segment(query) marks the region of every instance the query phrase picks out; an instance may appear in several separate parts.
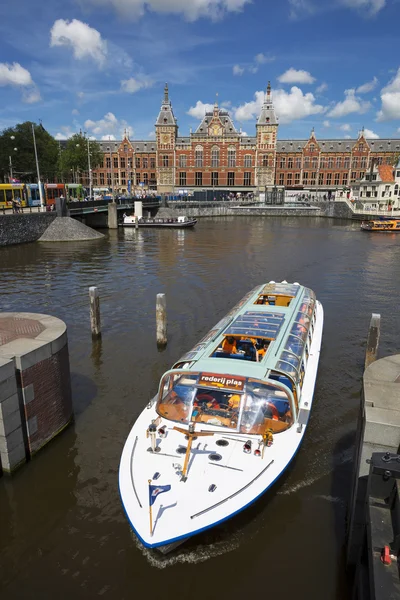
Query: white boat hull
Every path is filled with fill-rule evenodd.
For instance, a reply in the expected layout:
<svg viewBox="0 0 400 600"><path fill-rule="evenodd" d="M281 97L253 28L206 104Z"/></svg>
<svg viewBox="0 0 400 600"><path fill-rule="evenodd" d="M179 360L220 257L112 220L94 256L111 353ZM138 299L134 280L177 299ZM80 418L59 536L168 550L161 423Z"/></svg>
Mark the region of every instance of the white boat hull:
<svg viewBox="0 0 400 600"><path fill-rule="evenodd" d="M204 424L196 425L196 431L219 431L210 437L199 437L193 442L187 480L181 481L181 472L185 455L177 452L179 447L186 448L188 443L183 434L172 429L175 424L162 418L160 425L167 425L167 438L161 439L157 435L157 445L161 450L156 453L149 451L150 441L146 437L146 431L152 420L157 418L154 402L143 411L134 425L124 446L119 471L119 484L121 499L128 519L132 528L145 547L154 548L176 543L217 525L229 519L249 506L268 490L285 471L298 451L305 433L312 403L320 353L323 324L323 306L317 301L316 323L300 399L298 419L291 428L274 436L273 446L265 448L264 458L254 456L254 449L258 447L260 436L242 434ZM157 497L152 508L152 529L150 533L149 498L148 480L152 480L153 485L171 485L171 489ZM252 454L243 453L243 445L246 440L252 440ZM217 462L211 462L209 454L218 454L222 458ZM216 443L221 440L227 441L229 445L222 447ZM214 492L208 491L211 485L217 486ZM160 476L153 481L156 472Z"/></svg>

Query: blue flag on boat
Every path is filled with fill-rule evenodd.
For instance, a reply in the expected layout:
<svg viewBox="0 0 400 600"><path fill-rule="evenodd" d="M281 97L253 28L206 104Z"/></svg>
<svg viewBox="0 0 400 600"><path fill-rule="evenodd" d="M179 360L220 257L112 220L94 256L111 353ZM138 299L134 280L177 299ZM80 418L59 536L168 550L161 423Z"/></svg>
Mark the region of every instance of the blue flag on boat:
<svg viewBox="0 0 400 600"><path fill-rule="evenodd" d="M159 494L169 491L171 489L171 485L158 486L154 485L149 485L149 505L151 506L154 504L155 500Z"/></svg>

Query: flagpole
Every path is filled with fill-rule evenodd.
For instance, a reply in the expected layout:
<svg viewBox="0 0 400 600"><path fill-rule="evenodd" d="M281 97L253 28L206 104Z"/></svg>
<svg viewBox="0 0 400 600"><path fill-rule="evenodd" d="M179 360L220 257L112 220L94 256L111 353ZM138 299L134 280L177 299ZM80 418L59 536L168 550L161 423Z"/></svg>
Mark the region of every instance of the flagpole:
<svg viewBox="0 0 400 600"><path fill-rule="evenodd" d="M152 537L153 533L153 526L152 509L151 500L150 489L151 483L152 479L148 480L149 488L149 509L150 527L150 534Z"/></svg>

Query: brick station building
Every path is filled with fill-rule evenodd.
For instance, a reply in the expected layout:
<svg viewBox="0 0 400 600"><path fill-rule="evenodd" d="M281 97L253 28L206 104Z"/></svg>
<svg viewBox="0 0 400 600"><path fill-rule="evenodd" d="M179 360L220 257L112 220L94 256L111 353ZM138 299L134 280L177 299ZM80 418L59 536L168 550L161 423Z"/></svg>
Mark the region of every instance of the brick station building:
<svg viewBox="0 0 400 600"><path fill-rule="evenodd" d="M243 193L261 191L282 185L289 189L317 191L343 190L364 177L365 173L374 164L394 165L400 152L400 139L366 139L362 130L357 139L329 139L317 140L313 130L307 140L278 140L278 118L275 113L270 84L268 84L264 102L256 124L256 137L245 136L237 130L229 113L215 104L212 112L207 112L197 129L187 137L178 136L178 126L169 95L168 85L165 86L164 97L155 126L155 140L133 141L126 134L122 141L103 141L99 143L104 153L104 164L93 170L93 187L111 187L113 176L115 192L127 194L130 179L132 192L152 190L161 193L177 193L181 190L190 191L209 189L216 190L220 189Z"/></svg>

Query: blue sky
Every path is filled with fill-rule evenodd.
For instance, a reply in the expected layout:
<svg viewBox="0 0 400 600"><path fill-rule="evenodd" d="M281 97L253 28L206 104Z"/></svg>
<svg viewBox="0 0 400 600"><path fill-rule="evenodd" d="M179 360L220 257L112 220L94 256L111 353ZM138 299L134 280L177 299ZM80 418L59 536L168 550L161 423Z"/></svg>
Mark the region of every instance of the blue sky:
<svg viewBox="0 0 400 600"><path fill-rule="evenodd" d="M308 137L313 126L319 138L356 137L363 125L369 137L400 137L400 57L397 51L400 0L212 0L48 0L19 0L10 7L2 3L0 9L0 129L27 120L42 121L47 130L58 137L66 137L81 128L97 139L120 138L125 127L135 139L151 139L163 92L164 83L168 81L175 114L178 119L180 135L188 135L190 126L195 129L207 105L214 103L217 93L220 104L230 110L238 127L249 135L255 134L255 117L259 112L267 82L271 81L276 109L280 120L279 139Z"/></svg>

